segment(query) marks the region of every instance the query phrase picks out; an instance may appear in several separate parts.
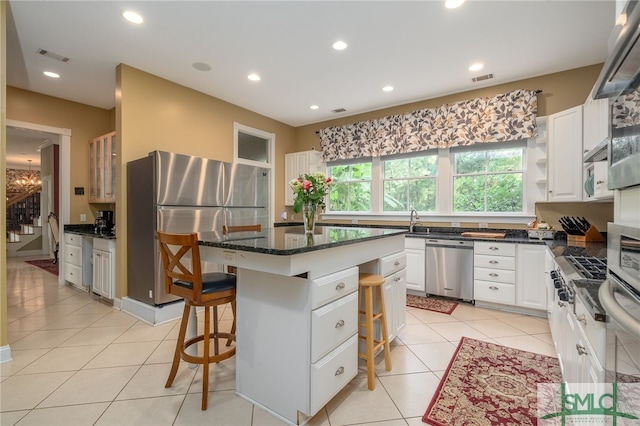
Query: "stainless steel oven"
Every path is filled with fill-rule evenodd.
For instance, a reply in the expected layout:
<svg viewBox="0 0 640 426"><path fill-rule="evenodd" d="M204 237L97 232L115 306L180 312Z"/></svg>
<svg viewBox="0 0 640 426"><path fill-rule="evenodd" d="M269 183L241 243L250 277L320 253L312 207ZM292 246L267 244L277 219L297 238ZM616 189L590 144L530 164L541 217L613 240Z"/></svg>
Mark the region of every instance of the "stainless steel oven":
<svg viewBox="0 0 640 426"><path fill-rule="evenodd" d="M606 312L607 322L606 381L613 383L640 383L640 228L632 227L609 223L608 228L607 260L608 268L607 278L600 288L599 293L599 298ZM626 388L618 386L618 392L624 392Z"/></svg>

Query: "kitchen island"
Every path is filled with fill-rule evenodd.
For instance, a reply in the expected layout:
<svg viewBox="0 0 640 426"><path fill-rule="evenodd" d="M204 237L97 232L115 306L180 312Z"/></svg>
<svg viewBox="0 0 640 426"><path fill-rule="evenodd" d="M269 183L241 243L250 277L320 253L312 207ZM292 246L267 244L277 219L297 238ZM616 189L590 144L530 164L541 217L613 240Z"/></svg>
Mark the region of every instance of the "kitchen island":
<svg viewBox="0 0 640 426"><path fill-rule="evenodd" d="M389 264L404 267L404 235L407 230L319 226L314 235L304 235L302 227L282 227L269 229L265 237L222 242L201 233L201 256L202 260L237 267L237 318L236 393L289 424L303 424L313 416L358 373L358 270L382 273ZM398 301L404 312L404 298ZM398 289L404 294L404 286Z"/></svg>

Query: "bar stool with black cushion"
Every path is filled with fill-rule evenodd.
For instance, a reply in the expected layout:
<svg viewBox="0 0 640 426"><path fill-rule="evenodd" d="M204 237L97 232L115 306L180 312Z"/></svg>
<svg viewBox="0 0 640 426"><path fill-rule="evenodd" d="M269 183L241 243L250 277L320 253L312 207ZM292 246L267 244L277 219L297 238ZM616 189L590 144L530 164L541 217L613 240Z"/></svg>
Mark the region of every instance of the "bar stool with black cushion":
<svg viewBox="0 0 640 426"><path fill-rule="evenodd" d="M225 340L228 348L235 339L235 326L236 276L222 272L202 273L197 234L170 234L158 230L157 235L164 269L165 285L165 292L184 298L185 304L171 370L165 387L171 387L179 366L180 359L193 364L201 364L203 368L202 410L207 410L208 392L209 364L222 361L235 355L235 345L221 354L218 340ZM187 327L191 308L204 307L204 332L186 340ZM219 332L217 306L231 302L234 319L231 333ZM202 356L187 354L187 348L199 342L203 342ZM214 354L210 355L210 345L212 339L214 343ZM211 319L215 330L211 331Z"/></svg>
<svg viewBox="0 0 640 426"><path fill-rule="evenodd" d="M359 352L359 358L365 359L367 364L368 386L368 390L374 390L375 386L375 352L382 347L385 360L385 367L387 371L392 371L389 338L384 305L383 292L384 277L380 275L367 273L361 273L359 276L359 306L362 306L362 298L364 295L364 310L359 310L359 317L364 316L364 322L359 322L359 327L364 328L365 334L359 334L359 339L366 341L366 353ZM374 321L379 320L381 332L381 340L375 339L374 334ZM377 301L377 313L374 313L374 290Z"/></svg>

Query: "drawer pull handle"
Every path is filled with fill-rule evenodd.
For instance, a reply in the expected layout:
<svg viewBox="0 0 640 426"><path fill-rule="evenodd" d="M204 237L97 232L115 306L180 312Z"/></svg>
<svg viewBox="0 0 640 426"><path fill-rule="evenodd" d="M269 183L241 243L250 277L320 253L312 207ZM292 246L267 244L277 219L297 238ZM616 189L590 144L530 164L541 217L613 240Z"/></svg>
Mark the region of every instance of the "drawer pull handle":
<svg viewBox="0 0 640 426"><path fill-rule="evenodd" d="M587 320L585 314L582 314L577 317L577 319L578 321L583 323L583 324L587 325Z"/></svg>
<svg viewBox="0 0 640 426"><path fill-rule="evenodd" d="M488 262L491 264L498 264L499 262L495 260L492 260Z"/></svg>
<svg viewBox="0 0 640 426"><path fill-rule="evenodd" d="M490 273L489 276L493 277L497 277L500 276L496 273Z"/></svg>
<svg viewBox="0 0 640 426"><path fill-rule="evenodd" d="M395 261L394 264L394 266L399 266L400 264L400 262L399 261Z"/></svg>
<svg viewBox="0 0 640 426"><path fill-rule="evenodd" d="M393 280L396 282L402 281L401 280L401 278L399 277L397 277Z"/></svg>
<svg viewBox="0 0 640 426"><path fill-rule="evenodd" d="M499 288L495 286L490 286L489 289L492 290L499 290Z"/></svg>
<svg viewBox="0 0 640 426"><path fill-rule="evenodd" d="M578 355L587 355L588 353L588 352L584 346L579 344L576 344L576 349L578 353Z"/></svg>
<svg viewBox="0 0 640 426"><path fill-rule="evenodd" d="M495 246L492 246L488 248L491 250L495 250L493 251L498 250L499 250L499 248Z"/></svg>
<svg viewBox="0 0 640 426"><path fill-rule="evenodd" d="M343 282L341 282L336 285L336 290L341 290L345 288L345 283Z"/></svg>
<svg viewBox="0 0 640 426"><path fill-rule="evenodd" d="M340 320L336 323L335 328L339 328L344 326L345 322L345 321L341 319L342 320Z"/></svg>
<svg viewBox="0 0 640 426"><path fill-rule="evenodd" d="M560 301L558 301L558 306L562 308L563 308L567 305L564 302Z"/></svg>
<svg viewBox="0 0 640 426"><path fill-rule="evenodd" d="M335 375L336 376L342 375L344 372L344 367L342 366L340 367L336 370Z"/></svg>

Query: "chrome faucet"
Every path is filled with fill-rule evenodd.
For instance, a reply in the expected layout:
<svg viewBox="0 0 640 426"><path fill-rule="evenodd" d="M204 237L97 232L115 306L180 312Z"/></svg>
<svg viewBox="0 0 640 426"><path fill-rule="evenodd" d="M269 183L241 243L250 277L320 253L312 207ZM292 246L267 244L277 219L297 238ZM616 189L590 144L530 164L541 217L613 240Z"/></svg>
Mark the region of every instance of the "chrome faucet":
<svg viewBox="0 0 640 426"><path fill-rule="evenodd" d="M409 232L414 232L414 226L416 225L417 221L419 218L418 212L414 209L412 209L410 213L410 219L409 228Z"/></svg>

